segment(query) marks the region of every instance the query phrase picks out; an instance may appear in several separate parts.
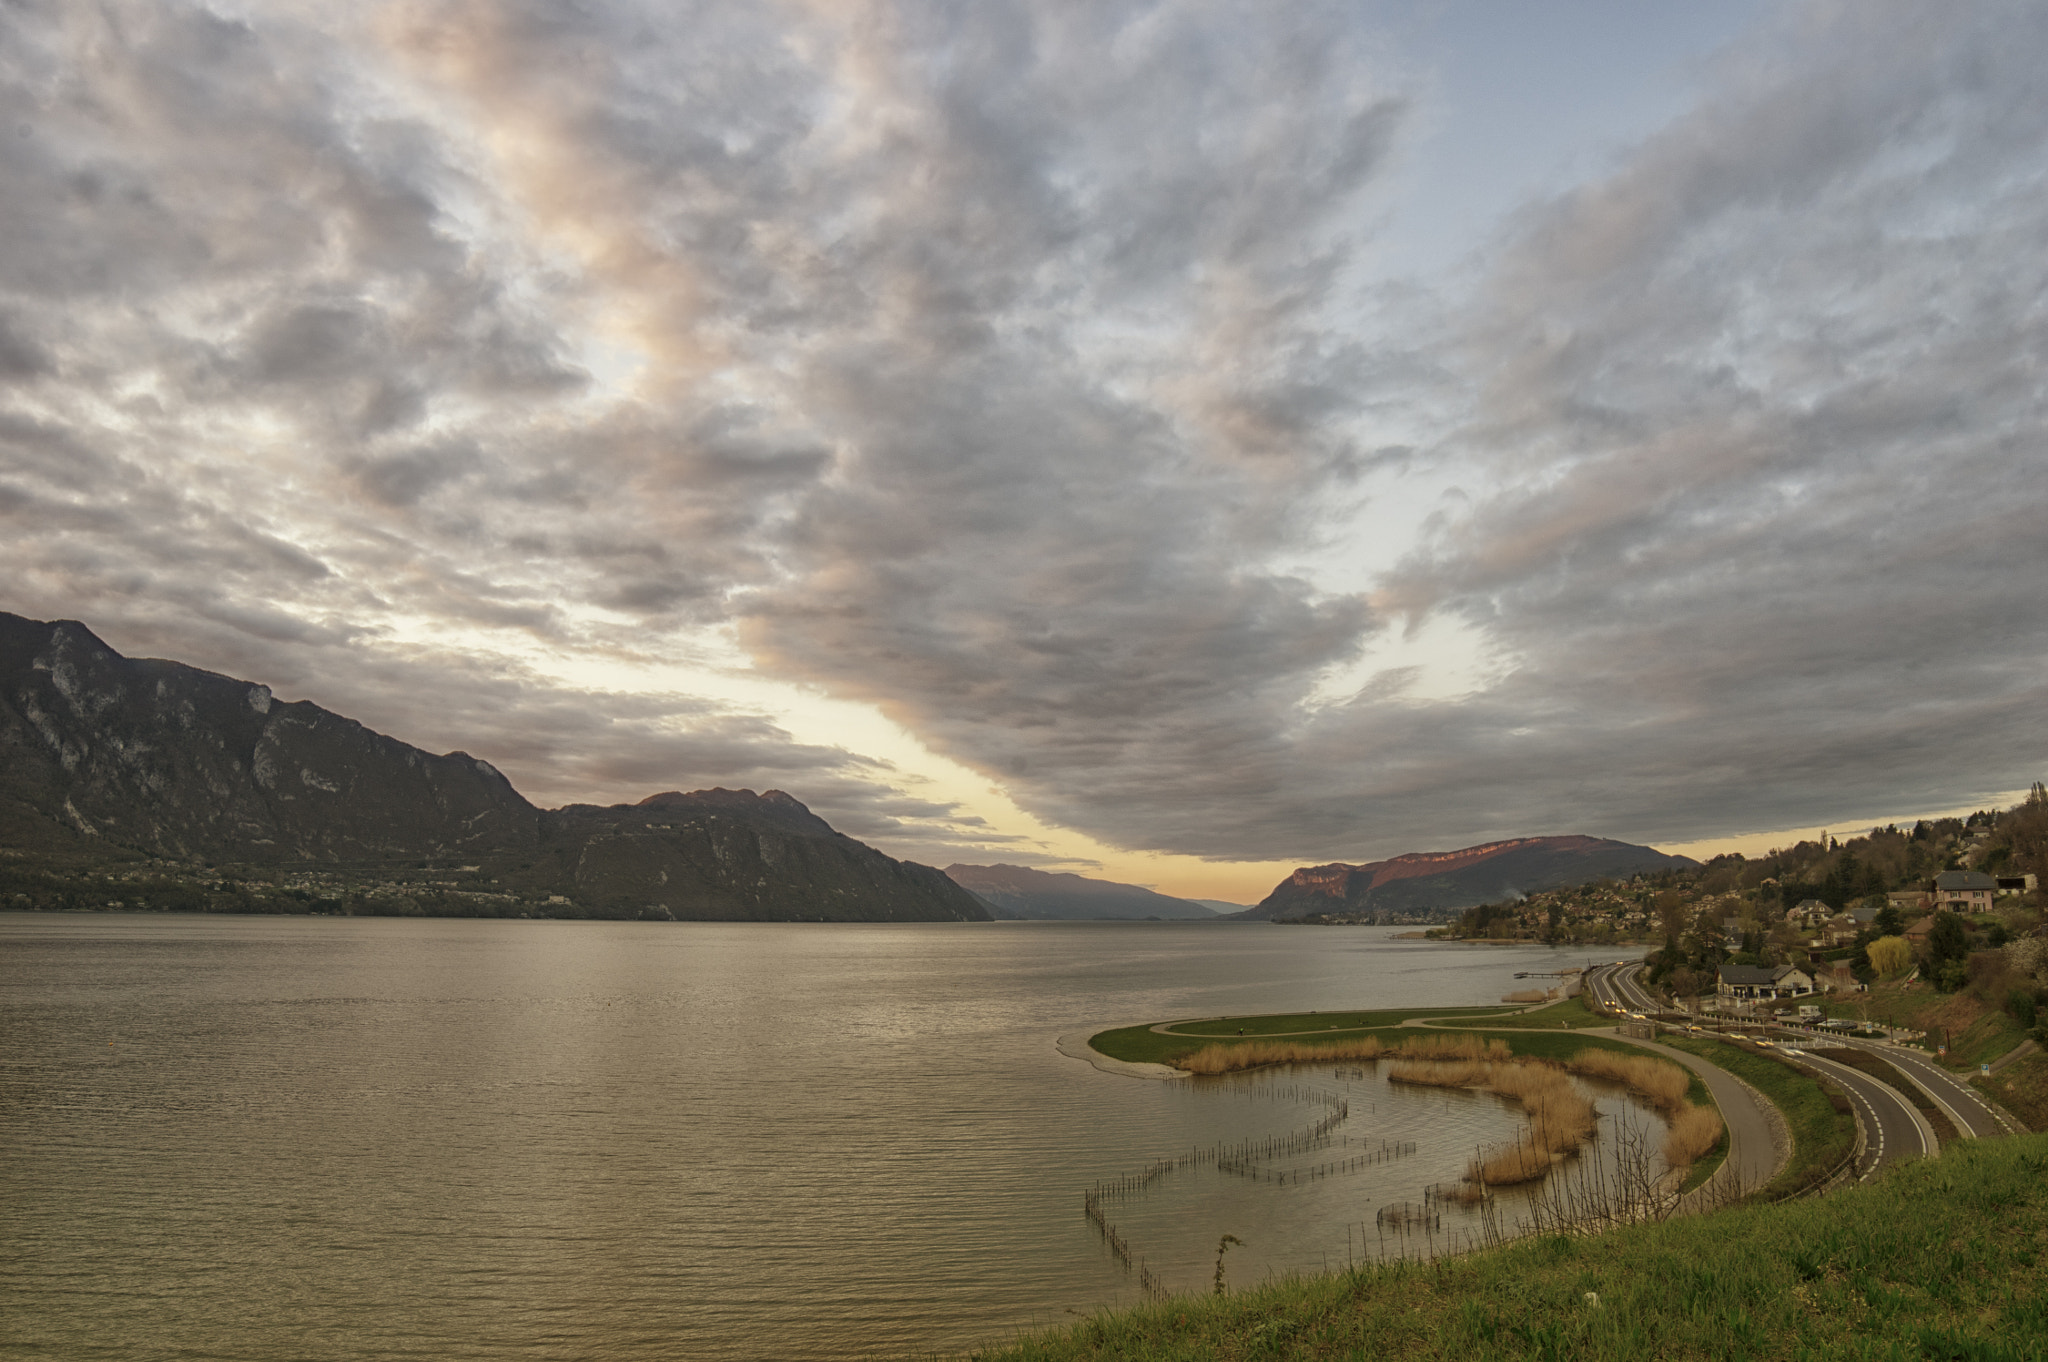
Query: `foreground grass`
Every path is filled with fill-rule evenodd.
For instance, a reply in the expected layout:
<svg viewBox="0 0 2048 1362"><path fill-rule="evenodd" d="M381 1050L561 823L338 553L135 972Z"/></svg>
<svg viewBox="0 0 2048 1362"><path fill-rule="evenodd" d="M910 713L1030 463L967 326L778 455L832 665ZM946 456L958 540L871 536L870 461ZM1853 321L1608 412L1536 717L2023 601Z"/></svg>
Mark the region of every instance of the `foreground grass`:
<svg viewBox="0 0 2048 1362"><path fill-rule="evenodd" d="M1784 1359L1972 1359L2001 1362L2048 1358L2048 1135L2001 1141L1963 1141L1940 1158L1901 1165L1875 1181L1810 1200L1739 1208L1709 1216L1634 1226L1587 1238L1550 1237L1428 1264L1397 1263L1272 1284L1223 1296L1190 1296L1109 1314L973 1355L984 1362L1071 1362L1076 1359L1170 1362L1380 1358L1515 1359Z"/></svg>
<svg viewBox="0 0 2048 1362"><path fill-rule="evenodd" d="M1836 1106L1816 1076L1774 1056L1722 1041L1682 1037L1663 1037L1663 1043L1701 1057L1747 1081L1778 1107L1788 1122L1795 1146L1786 1168L1761 1191L1766 1199L1802 1191L1834 1168L1854 1149L1855 1127L1853 1114Z"/></svg>

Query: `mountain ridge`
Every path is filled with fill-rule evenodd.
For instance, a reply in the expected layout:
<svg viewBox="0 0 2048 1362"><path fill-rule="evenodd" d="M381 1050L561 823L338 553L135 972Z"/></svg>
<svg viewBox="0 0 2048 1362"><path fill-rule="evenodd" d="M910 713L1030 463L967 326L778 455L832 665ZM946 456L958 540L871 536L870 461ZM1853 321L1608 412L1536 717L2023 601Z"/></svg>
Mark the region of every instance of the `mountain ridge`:
<svg viewBox="0 0 2048 1362"><path fill-rule="evenodd" d="M1436 921L1476 904L1610 876L1621 878L1648 871L1698 865L1695 861L1634 844L1579 834L1510 838L1451 851L1408 853L1378 861L1356 864L1338 862L1298 868L1255 906L1230 918L1241 921L1281 921L1312 916L1371 916L1377 920Z"/></svg>
<svg viewBox="0 0 2048 1362"><path fill-rule="evenodd" d="M998 913L1014 920L1218 920L1215 912L1203 904L1158 893L1145 887L1006 864L980 866L955 863L942 872L991 906Z"/></svg>
<svg viewBox="0 0 2048 1362"><path fill-rule="evenodd" d="M422 901L475 909L512 907L555 915L743 920L988 920L986 908L935 869L893 859L844 835L783 791L665 791L633 804L538 809L487 761L462 752L434 755L307 701L279 702L268 687L166 660L125 658L77 621L40 622L0 612L0 848L49 870L146 861L190 880L209 865L233 864L276 879L283 870L326 871L322 900L379 907L376 885L417 908Z"/></svg>

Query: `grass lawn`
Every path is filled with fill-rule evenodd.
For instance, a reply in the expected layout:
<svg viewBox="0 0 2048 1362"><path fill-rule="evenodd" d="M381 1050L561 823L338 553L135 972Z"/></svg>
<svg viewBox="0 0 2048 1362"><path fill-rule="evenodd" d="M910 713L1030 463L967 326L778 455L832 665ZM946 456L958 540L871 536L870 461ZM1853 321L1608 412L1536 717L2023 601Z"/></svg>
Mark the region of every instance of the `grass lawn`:
<svg viewBox="0 0 2048 1362"><path fill-rule="evenodd" d="M1519 1028L1554 1029L1568 1029L1615 1025L1614 1018L1593 1013L1585 1007L1582 996L1575 996L1537 1010L1517 1016L1511 1024Z"/></svg>
<svg viewBox="0 0 2048 1362"><path fill-rule="evenodd" d="M1365 1030L1395 1026L1408 1019L1443 1018L1488 1018L1514 1014L1516 1008L1497 1007L1417 1008L1394 1010L1332 1011L1202 1019L1172 1024L1175 1033L1216 1038L1236 1038L1240 1030L1247 1039L1333 1030Z"/></svg>
<svg viewBox="0 0 2048 1362"><path fill-rule="evenodd" d="M1749 1082L1773 1102L1785 1116L1794 1140L1793 1154L1785 1170L1760 1192L1765 1199L1788 1195L1807 1187L1838 1165L1854 1148L1855 1126L1852 1114L1836 1108L1816 1077L1775 1056L1718 1040L1664 1036L1664 1043L1701 1057Z"/></svg>
<svg viewBox="0 0 2048 1362"><path fill-rule="evenodd" d="M2048 1135L2001 1141L1964 1141L1938 1158L1900 1165L1876 1180L1811 1200L1740 1207L1708 1215L1626 1227L1588 1238L1551 1236L1430 1263L1400 1262L1281 1282L1221 1295L1190 1295L1095 1317L974 1354L984 1362L1189 1362L1193 1359L1545 1359L1793 1362L1797 1359L2043 1359L2048 1348Z"/></svg>

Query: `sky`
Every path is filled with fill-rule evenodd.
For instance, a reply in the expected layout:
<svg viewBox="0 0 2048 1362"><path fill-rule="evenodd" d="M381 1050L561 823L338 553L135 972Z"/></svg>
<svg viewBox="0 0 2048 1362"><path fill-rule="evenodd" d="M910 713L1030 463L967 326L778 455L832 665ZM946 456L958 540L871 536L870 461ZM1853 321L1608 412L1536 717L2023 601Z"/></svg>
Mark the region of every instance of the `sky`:
<svg viewBox="0 0 2048 1362"><path fill-rule="evenodd" d="M923 863L1020 863L1252 903L1295 866L1579 832L1701 852L2010 801L2048 769L2048 81L2048 8L2024 3L1396 0L1368 3L1073 0L296 4L17 0L0 8L0 611L83 621L114 647L260 681L426 748L485 756L544 807L717 786L788 790L849 835Z"/></svg>

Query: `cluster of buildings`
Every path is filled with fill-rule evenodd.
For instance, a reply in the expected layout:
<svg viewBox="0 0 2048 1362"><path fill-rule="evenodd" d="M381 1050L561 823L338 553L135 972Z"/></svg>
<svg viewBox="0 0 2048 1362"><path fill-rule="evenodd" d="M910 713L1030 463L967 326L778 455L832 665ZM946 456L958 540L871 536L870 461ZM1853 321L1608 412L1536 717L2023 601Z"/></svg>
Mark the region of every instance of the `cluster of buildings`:
<svg viewBox="0 0 2048 1362"><path fill-rule="evenodd" d="M1926 890L1901 890L1885 895L1890 906L1910 921L1901 934L1915 948L1925 942L1938 912L1947 911L1966 916L1992 913L1999 898L2032 893L2037 887L2036 875L1993 876L1978 871L1941 872ZM1724 964L1719 969L1716 992L1722 997L1743 1000L1792 999L1820 992L1861 990L1847 960L1825 961L1814 959L1804 966L1789 963L1771 966ZM1852 943L1873 924L1880 909L1868 903L1839 913L1817 899L1807 899L1787 911L1786 922L1811 935L1809 949L1828 949ZM1725 918L1724 929L1731 939L1740 935L1741 922Z"/></svg>

